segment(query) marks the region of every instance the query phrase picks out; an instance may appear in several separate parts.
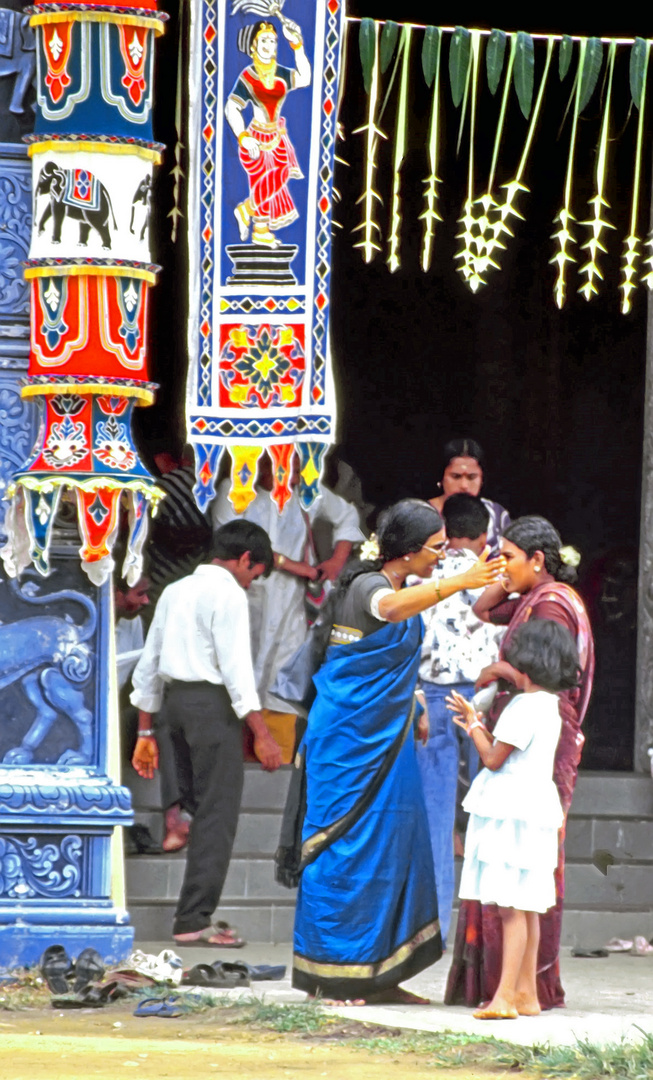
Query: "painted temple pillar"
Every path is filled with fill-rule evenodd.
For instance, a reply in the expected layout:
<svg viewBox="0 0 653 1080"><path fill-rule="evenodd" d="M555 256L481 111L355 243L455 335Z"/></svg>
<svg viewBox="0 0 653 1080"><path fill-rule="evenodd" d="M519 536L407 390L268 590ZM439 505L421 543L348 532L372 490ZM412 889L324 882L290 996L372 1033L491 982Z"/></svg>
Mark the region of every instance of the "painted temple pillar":
<svg viewBox="0 0 653 1080"><path fill-rule="evenodd" d="M0 487L0 545L5 566L0 571L0 968L34 964L48 944L62 943L72 957L90 944L108 961L122 960L132 950L133 932L125 906L121 826L132 822L131 793L119 783L119 746L110 553L121 521L129 531L126 562L119 568L132 582L140 573L148 506L160 494L136 455L129 428L132 408L154 400L146 369L147 291L155 279L148 234L152 167L161 151L152 141L151 116L154 38L163 28L154 0L144 0L134 15L106 4L37 5L27 15L17 0L5 0L0 10L0 315ZM72 180L60 203L41 176L47 169ZM109 235L101 222L103 193L111 183Z"/></svg>

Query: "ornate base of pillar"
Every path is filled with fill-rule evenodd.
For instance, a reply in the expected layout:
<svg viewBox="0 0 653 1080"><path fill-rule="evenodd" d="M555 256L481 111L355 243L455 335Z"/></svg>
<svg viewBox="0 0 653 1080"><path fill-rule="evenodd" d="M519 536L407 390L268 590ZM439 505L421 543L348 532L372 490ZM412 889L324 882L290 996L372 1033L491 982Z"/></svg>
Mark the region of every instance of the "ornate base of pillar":
<svg viewBox="0 0 653 1080"><path fill-rule="evenodd" d="M0 926L0 966L9 970L36 965L45 949L52 944L62 945L73 960L84 948L91 946L97 950L107 964L113 964L125 960L133 950L134 930L130 925L99 925L82 921L77 927L70 924L70 912L61 913L61 923L49 924L29 923Z"/></svg>

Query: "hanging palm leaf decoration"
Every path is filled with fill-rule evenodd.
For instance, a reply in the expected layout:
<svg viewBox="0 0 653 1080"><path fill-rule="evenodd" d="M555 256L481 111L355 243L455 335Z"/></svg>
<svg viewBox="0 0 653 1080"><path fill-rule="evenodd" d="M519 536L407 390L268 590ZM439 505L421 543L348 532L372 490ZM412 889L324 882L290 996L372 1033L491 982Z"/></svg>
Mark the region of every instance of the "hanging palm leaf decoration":
<svg viewBox="0 0 653 1080"><path fill-rule="evenodd" d="M406 25L403 30L401 46L402 56L401 79L396 123L393 168L393 183L389 242L388 267L392 273L400 267L400 257L401 199L400 195L401 181L401 171L406 149L407 107L408 83L412 27Z"/></svg>
<svg viewBox="0 0 653 1080"><path fill-rule="evenodd" d="M521 157L517 170L512 180L501 186L505 193L505 200L501 205L495 206L491 226L494 238L487 243L490 255L494 247L505 247L500 242L501 235L514 236L507 224L511 216L523 221L523 216L516 208L514 204L519 192L529 192L529 188L522 182L527 166L536 128L541 111L556 39L552 37L547 40L547 50L545 64Z"/></svg>
<svg viewBox="0 0 653 1080"><path fill-rule="evenodd" d="M364 86L368 96L367 123L354 131L354 134L366 133L365 184L363 192L356 202L363 205L363 219L353 232L363 230L363 239L353 246L363 249L364 262L370 263L381 247L378 242L381 232L380 226L374 217L377 202L382 203L381 197L375 188L379 140L387 137L374 121L379 92L379 66L378 25L373 19L363 19L360 24L359 45Z"/></svg>
<svg viewBox="0 0 653 1080"><path fill-rule="evenodd" d="M574 96L574 108L568 157L563 206L554 221L560 223L560 229L551 237L558 242L560 250L549 262L557 264L558 272L554 288L555 303L562 309L566 298L567 272L567 263L577 261L568 251L568 244L575 244L576 240L569 227L575 218L571 210L573 187L574 163L579 116L591 98L595 88L602 62L602 42L596 38L581 38Z"/></svg>
<svg viewBox="0 0 653 1080"><path fill-rule="evenodd" d="M579 273L586 276L586 281L577 289L589 301L593 295L598 295L596 279L604 279L598 264L598 252L606 253L607 250L601 240L603 230L607 228L613 229L616 227L601 217L603 208L609 209L609 205L604 197L607 167L610 113L616 44L613 39L609 46L607 87L605 95L603 115L596 165L596 175L595 196L589 201L594 210L594 216L591 220L580 223L589 227L592 235L586 244L582 245L582 250L589 251L589 259L580 269Z"/></svg>
<svg viewBox="0 0 653 1080"><path fill-rule="evenodd" d="M493 195L494 179L504 128L516 52L517 40L516 35L511 35L511 46L500 111L495 136L492 160L486 193L476 200L482 211L476 222L478 233L476 240L477 252L473 260L474 280L478 287L486 283L483 275L491 268L500 268L492 258L495 248L505 248L500 239L501 231L509 232L500 222L499 230L495 229L494 212L498 205ZM491 93L495 94L500 82L505 54L506 36L502 31L493 30L490 36L486 53L486 64L488 83Z"/></svg>
<svg viewBox="0 0 653 1080"><path fill-rule="evenodd" d="M484 284L475 267L474 260L482 248L482 241L477 242L477 225L473 207L475 185L474 162L474 149L481 32L474 30L470 32L471 42L471 56L467 76L467 84L470 101L470 117L467 197L463 207L463 212L458 222L463 228L455 237L462 241L461 248L453 258L462 260L457 268L472 291L476 292L480 284Z"/></svg>
<svg viewBox="0 0 653 1080"><path fill-rule="evenodd" d="M640 257L640 240L637 234L639 211L645 101L648 65L650 55L651 41L637 38L631 49L629 76L632 99L638 111L638 120L630 222L630 233L624 242L624 251L622 257L623 280L620 285L622 292L622 313L627 314L631 309L631 295L637 286L635 282L637 262ZM648 285L649 289L653 289L653 232L646 241L650 253L644 264L649 267L648 273L643 276L642 281Z"/></svg>
<svg viewBox="0 0 653 1080"><path fill-rule="evenodd" d="M579 293L589 300L598 294L603 272L600 256L607 253L605 231L614 227L606 217L610 152L616 145L611 137L614 83L618 50L626 42L609 41L594 167L594 185L590 218L575 225L574 188L580 118L594 96L603 65L604 46L599 38L547 37L543 71L536 87L535 45L531 34L493 29L486 37L485 67L489 94L497 101L498 112L487 184L477 193L477 135L483 31L456 27L453 32L429 25L424 30L420 67L431 98L426 151L429 171L424 180L420 264L425 273L432 265L437 223L442 220L439 210L442 142L442 34L451 32L448 67L452 101L459 115L456 153L468 136L467 189L458 225L457 270L474 293L485 284L491 269L500 269L499 256L513 236L513 219L523 219L517 205L520 192L530 192L524 181L541 115L557 40L559 82L567 80L577 62L566 113L572 112L561 209L556 216L556 251L550 262L556 266L554 297L558 308L564 307L568 290L569 264L576 262L577 230L590 232L580 249L587 255L580 269ZM392 191L388 218L386 263L392 273L400 267L403 214L402 172L408 147L410 81L416 65L412 45L416 26L388 21L382 24L362 18L359 28L359 52L366 96L366 121L356 132L365 135L365 157L361 220L354 231L363 233L356 243L367 263L382 249L382 227L377 219L382 200L376 186L382 142L388 138L381 124L390 99L397 102L392 148ZM638 37L630 48L630 91L638 115L629 232L623 243L620 284L622 313L630 311L637 284L642 242L639 233L647 76L652 42ZM511 180L495 191L509 115L520 123L519 113L529 122L518 166ZM653 291L653 229L646 240L647 254L641 279ZM510 109L513 88L519 109Z"/></svg>
<svg viewBox="0 0 653 1080"><path fill-rule="evenodd" d="M424 182L426 189L424 195L426 207L420 218L424 223L421 258L421 265L424 272L430 269L436 221L443 221L436 209L438 195L436 187L441 181L438 176L440 121L440 64L442 32L439 28L428 26L425 31L422 52L422 68L427 87L433 86L433 93L429 128L428 153L430 172Z"/></svg>

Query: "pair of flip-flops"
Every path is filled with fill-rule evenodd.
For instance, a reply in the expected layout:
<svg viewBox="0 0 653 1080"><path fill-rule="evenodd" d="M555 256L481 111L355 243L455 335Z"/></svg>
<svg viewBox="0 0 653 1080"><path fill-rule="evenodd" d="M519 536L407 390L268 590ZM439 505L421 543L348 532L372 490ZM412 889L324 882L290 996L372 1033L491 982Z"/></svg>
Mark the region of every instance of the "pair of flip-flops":
<svg viewBox="0 0 653 1080"><path fill-rule="evenodd" d="M39 968L51 992L57 994L69 994L69 982L73 980L73 992L79 994L89 983L96 982L104 976L105 968L102 958L94 948L88 947L82 950L73 964L64 947L60 945L54 945L46 948L39 961Z"/></svg>
<svg viewBox="0 0 653 1080"><path fill-rule="evenodd" d="M134 1016L140 1017L177 1018L183 1015L183 1008L180 1008L181 1000L179 995L170 995L165 998L145 998L141 1000L133 1013Z"/></svg>
<svg viewBox="0 0 653 1080"><path fill-rule="evenodd" d="M182 985L200 986L226 989L249 986L251 981L280 981L285 977L286 967L282 965L250 965L242 961L228 962L217 961L211 965L200 963L184 973L181 981Z"/></svg>

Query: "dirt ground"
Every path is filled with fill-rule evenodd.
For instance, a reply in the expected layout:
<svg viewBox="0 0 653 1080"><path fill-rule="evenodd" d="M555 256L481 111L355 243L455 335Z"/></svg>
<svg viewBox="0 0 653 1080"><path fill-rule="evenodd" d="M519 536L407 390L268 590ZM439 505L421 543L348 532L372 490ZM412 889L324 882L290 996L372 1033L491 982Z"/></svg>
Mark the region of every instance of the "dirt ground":
<svg viewBox="0 0 653 1080"><path fill-rule="evenodd" d="M341 1030L307 1036L280 1034L223 1025L209 1012L185 1015L178 1019L134 1018L131 1008L117 1004L106 1009L69 1012L37 1010L1 1014L0 1023L0 1075L3 1080L114 1080L118 1077L136 1075L145 1080L197 1080L218 1076L223 1080L314 1080L398 1080L409 1076L413 1080L493 1080L511 1073L510 1067L442 1069L423 1054L378 1054L351 1047L351 1037L362 1037L358 1025L344 1025ZM528 1080L528 1075L520 1071L521 1080Z"/></svg>

